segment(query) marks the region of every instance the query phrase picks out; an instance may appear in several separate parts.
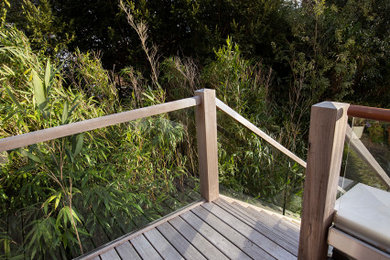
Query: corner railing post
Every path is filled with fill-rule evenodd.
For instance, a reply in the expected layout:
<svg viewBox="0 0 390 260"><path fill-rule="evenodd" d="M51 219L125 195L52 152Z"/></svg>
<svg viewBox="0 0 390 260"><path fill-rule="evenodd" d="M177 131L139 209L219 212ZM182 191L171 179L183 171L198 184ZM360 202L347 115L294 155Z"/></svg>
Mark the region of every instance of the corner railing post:
<svg viewBox="0 0 390 260"><path fill-rule="evenodd" d="M215 90L207 89L202 89L195 92L195 95L201 97L201 104L197 106L196 111L197 138L198 148L199 171L201 196L208 201L213 201L219 197L218 168L217 134L216 109L216 99Z"/></svg>
<svg viewBox="0 0 390 260"><path fill-rule="evenodd" d="M347 111L350 104L330 102L323 102L312 106L311 112L309 136L309 146L306 173L303 196L303 202L298 259L312 260L313 259L326 259L328 246L327 239L328 229L332 223L338 184L338 180L341 167L344 144L347 122Z"/></svg>

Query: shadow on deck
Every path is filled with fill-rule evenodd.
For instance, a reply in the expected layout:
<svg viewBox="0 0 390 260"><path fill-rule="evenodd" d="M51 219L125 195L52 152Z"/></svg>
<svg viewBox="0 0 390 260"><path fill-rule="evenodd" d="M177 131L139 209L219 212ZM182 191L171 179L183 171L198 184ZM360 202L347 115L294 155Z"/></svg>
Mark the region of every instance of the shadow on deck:
<svg viewBox="0 0 390 260"><path fill-rule="evenodd" d="M202 201L194 203L189 206L152 223L142 229L126 235L98 248L76 259L202 259L297 259L299 236L299 223L281 215L272 213L225 196L220 198L210 203Z"/></svg>

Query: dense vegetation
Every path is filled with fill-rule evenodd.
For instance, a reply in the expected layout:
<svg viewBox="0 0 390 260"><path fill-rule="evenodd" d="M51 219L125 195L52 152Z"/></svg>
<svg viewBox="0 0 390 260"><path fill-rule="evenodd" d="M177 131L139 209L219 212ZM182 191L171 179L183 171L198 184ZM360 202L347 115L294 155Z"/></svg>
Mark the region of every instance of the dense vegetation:
<svg viewBox="0 0 390 260"><path fill-rule="evenodd" d="M310 105L323 100L335 100L390 108L390 2L386 0L305 0L301 5L285 0L217 0L178 0L130 1L120 4L117 0L75 1L39 0L3 0L0 5L0 138L191 96L196 89L206 87L215 89L219 98L300 156L305 158ZM136 121L6 152L0 157L0 251L3 258L29 256L47 258L75 256L83 252L85 239L93 235L96 224L113 227L116 215L129 220L152 207L159 207L168 195L184 188L186 180L197 175L197 159L193 111L189 110ZM303 169L222 114L218 114L220 183L225 186L299 212L300 197L302 192ZM23 226L23 239L13 237L11 230Z"/></svg>

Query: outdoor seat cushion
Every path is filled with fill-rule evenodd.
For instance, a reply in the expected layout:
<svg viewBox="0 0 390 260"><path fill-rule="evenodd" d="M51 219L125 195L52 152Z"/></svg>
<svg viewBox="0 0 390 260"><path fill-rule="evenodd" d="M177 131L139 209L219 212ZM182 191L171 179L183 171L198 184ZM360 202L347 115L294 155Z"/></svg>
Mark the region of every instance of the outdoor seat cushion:
<svg viewBox="0 0 390 260"><path fill-rule="evenodd" d="M382 190L359 183L337 200L335 206L336 212L334 220L334 223L336 227L366 242L375 246L380 249L390 253L390 193Z"/></svg>

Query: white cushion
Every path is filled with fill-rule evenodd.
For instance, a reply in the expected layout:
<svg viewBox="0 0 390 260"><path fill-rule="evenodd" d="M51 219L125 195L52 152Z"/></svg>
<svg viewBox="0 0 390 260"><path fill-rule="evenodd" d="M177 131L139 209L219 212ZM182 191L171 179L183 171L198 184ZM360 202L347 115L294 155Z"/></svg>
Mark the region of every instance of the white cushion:
<svg viewBox="0 0 390 260"><path fill-rule="evenodd" d="M390 252L390 193L382 190L359 183L337 200L335 206L336 212L334 222L336 227L344 231L385 251Z"/></svg>

